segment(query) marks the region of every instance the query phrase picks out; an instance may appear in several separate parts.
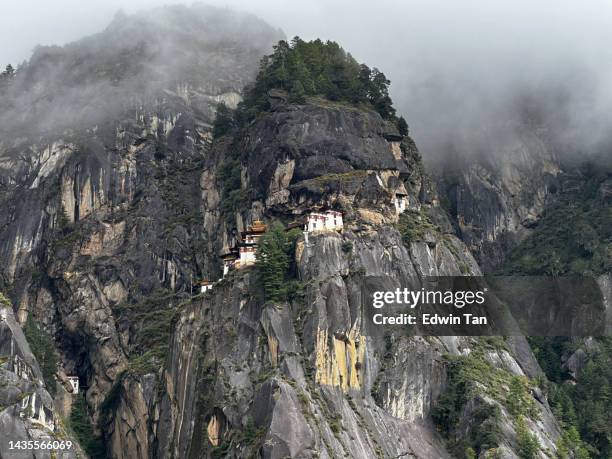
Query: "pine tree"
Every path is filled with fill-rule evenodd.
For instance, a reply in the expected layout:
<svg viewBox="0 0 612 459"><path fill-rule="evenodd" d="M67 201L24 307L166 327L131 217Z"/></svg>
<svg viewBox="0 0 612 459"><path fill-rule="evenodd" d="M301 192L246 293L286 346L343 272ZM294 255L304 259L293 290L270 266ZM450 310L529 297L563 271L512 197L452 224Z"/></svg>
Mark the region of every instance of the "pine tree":
<svg viewBox="0 0 612 459"><path fill-rule="evenodd" d="M232 129L234 125L234 118L232 110L227 107L224 103L219 103L217 106L216 115L213 126L213 133L214 139L224 135Z"/></svg>
<svg viewBox="0 0 612 459"><path fill-rule="evenodd" d="M90 458L95 459L102 459L107 457L104 444L101 439L95 436L94 430L88 414L88 406L84 395L78 395L73 400L69 421L70 427L75 434L80 444L87 453Z"/></svg>
<svg viewBox="0 0 612 459"><path fill-rule="evenodd" d="M0 92L2 92L6 91L9 86L15 75L15 71L12 65L8 64L3 72L0 73Z"/></svg>
<svg viewBox="0 0 612 459"><path fill-rule="evenodd" d="M14 67L10 64L8 64L5 69L0 75L4 78L6 78L8 79L13 77L15 73L15 71Z"/></svg>
<svg viewBox="0 0 612 459"><path fill-rule="evenodd" d="M400 116L397 122L397 127L400 134L405 137L409 135L409 128L407 123L404 117Z"/></svg>
<svg viewBox="0 0 612 459"><path fill-rule="evenodd" d="M305 93L309 95L313 95L317 93L314 82L309 71L307 70L304 78L302 81Z"/></svg>
<svg viewBox="0 0 612 459"><path fill-rule="evenodd" d="M289 77L289 73L286 68L284 61L281 61L275 69L273 75L274 80L277 85L281 88L285 88Z"/></svg>
<svg viewBox="0 0 612 459"><path fill-rule="evenodd" d="M285 89L290 76L287 66L287 62L290 51L289 45L286 41L282 40L274 47L274 51L270 59L271 63L268 67L268 71L265 73L264 77L270 76L269 82L274 86L276 86ZM266 80L269 78L263 78Z"/></svg>
<svg viewBox="0 0 612 459"><path fill-rule="evenodd" d="M284 229L282 225L275 225L260 238L257 256L257 265L262 281L267 300L272 301L280 301L284 299L286 295L285 282L285 276L289 266L290 260L288 252L291 246Z"/></svg>
<svg viewBox="0 0 612 459"><path fill-rule="evenodd" d="M275 47L272 54L263 58L254 83L245 88L243 100L236 111L236 121L241 125L253 119L259 112L269 109L268 92L275 88L284 89L290 91L290 100L295 103L303 103L303 96L320 94L331 100L345 101L356 104L368 104L384 118L390 120L395 120L395 110L388 92L389 81L382 72L360 64L349 54L344 51L337 43L330 41L324 43L320 40L306 42L295 36L290 43L281 40Z"/></svg>
<svg viewBox="0 0 612 459"><path fill-rule="evenodd" d="M511 379L510 383L510 387L506 402L510 413L515 416L524 414L524 407L525 403L524 398L524 388L520 378L515 376Z"/></svg>
<svg viewBox="0 0 612 459"><path fill-rule="evenodd" d="M31 314L27 317L24 333L29 344L32 352L36 358L39 364L47 390L54 397L57 389L56 386L55 375L57 368L58 359L55 350L55 344L53 338L38 326Z"/></svg>
<svg viewBox="0 0 612 459"><path fill-rule="evenodd" d="M515 427L519 449L518 454L521 459L535 459L537 456L539 448L539 444L537 438L528 431L524 418L522 416L518 416Z"/></svg>
<svg viewBox="0 0 612 459"><path fill-rule="evenodd" d="M304 86L302 84L300 80L296 80L293 84L292 88L289 94L289 103L300 104L306 103Z"/></svg>
<svg viewBox="0 0 612 459"><path fill-rule="evenodd" d="M361 102L367 102L371 91L372 82L371 81L371 70L366 64L361 64L359 71L358 79L360 84L359 94L358 95Z"/></svg>
<svg viewBox="0 0 612 459"><path fill-rule="evenodd" d="M325 95L332 91L332 87L331 89L332 84L331 82L325 73L321 73L317 78L316 83L315 81L316 93Z"/></svg>
<svg viewBox="0 0 612 459"><path fill-rule="evenodd" d="M390 82L382 72L375 68L372 71L371 79L370 94L369 98L376 111L385 119L389 119L393 118L395 114L395 110L392 106L392 102L388 92L388 86Z"/></svg>

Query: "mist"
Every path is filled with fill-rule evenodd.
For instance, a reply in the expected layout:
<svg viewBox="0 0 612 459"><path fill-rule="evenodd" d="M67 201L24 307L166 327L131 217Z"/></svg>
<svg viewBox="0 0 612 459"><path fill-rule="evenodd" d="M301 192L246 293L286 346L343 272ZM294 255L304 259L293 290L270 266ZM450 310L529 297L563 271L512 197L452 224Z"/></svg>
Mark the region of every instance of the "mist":
<svg viewBox="0 0 612 459"><path fill-rule="evenodd" d="M254 15L200 4L189 7L178 5L148 9L129 15L120 10L103 30L62 46L36 46L29 60L17 68L15 75L0 86L0 147L18 152L16 144L35 137L54 138L65 132L80 131L111 126L107 122L156 106L162 109L169 96L181 98L190 87L196 91L194 103L208 121L213 122L216 98L223 94L236 94L253 79L261 57L284 35Z"/></svg>
<svg viewBox="0 0 612 459"><path fill-rule="evenodd" d="M460 2L440 1L380 1L374 2L339 0L282 1L259 0L246 2L232 1L211 1L206 3L255 14L290 37L297 35L305 39L319 38L337 41L358 60L383 71L392 82L391 91L398 111L408 120L411 131L426 160L444 154L449 147L467 154L477 150L486 150L525 121L525 112L533 122L548 124L571 144L583 149L596 149L610 142L610 112L612 108L612 51L608 45L612 36L612 4L603 0L576 2L565 0L535 2L470 0ZM105 29L119 8L130 14L142 9L177 2L138 0L95 0L87 2L72 0L38 2L30 0L3 6L3 15L11 24L0 32L0 63L18 63L29 58L35 44L63 44Z"/></svg>

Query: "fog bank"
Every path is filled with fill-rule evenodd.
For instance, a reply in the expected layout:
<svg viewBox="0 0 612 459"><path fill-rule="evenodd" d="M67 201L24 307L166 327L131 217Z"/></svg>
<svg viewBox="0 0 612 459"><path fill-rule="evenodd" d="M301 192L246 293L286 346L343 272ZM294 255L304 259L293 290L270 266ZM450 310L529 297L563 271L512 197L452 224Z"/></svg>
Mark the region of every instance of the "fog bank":
<svg viewBox="0 0 612 459"><path fill-rule="evenodd" d="M592 146L607 141L610 130L609 112L612 107L612 51L607 45L612 37L612 4L606 1L574 2L568 0L516 1L467 0L462 2L440 1L350 1L346 0L280 1L261 0L244 2L229 0L208 3L254 13L275 27L281 27L288 37L298 35L305 39L318 37L337 41L359 60L384 71L392 81L392 95L399 110L408 120L411 130L425 157L443 153L449 144L465 152L479 148L476 141L506 131L526 112L540 111L539 116L555 124L558 131L584 145ZM13 25L0 33L0 62L17 62L28 57L34 43L62 43L103 29L118 8L130 12L169 2L142 0L93 0L85 3L74 0L35 2L31 0L3 6L3 14Z"/></svg>

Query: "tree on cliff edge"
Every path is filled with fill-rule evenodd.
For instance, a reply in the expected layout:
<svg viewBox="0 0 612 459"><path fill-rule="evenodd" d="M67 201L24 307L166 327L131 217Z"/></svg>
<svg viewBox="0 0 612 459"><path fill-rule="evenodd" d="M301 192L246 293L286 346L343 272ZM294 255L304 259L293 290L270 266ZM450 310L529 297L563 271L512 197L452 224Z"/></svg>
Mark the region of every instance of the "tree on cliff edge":
<svg viewBox="0 0 612 459"><path fill-rule="evenodd" d="M285 274L289 267L289 252L290 245L282 225L274 225L271 229L262 236L260 240L257 255L257 265L262 281L267 301L281 301L285 295Z"/></svg>
<svg viewBox="0 0 612 459"><path fill-rule="evenodd" d="M239 106L239 113L237 118L243 122L253 119L259 112L267 110L269 106L267 95L270 89L284 89L289 91L290 103L304 103L306 96L322 96L330 100L368 105L378 112L384 119L395 120L395 112L388 90L390 82L383 73L376 69L371 69L364 64L359 64L354 58L335 42L316 40L307 42L295 37L291 42L281 41L275 46L272 54L263 58L255 82L245 89L244 99Z"/></svg>
<svg viewBox="0 0 612 459"><path fill-rule="evenodd" d="M258 248L256 265L259 272L267 301L277 302L286 300L288 296L291 297L292 293L296 288L296 280L291 278L291 264L292 254L295 246L295 242L301 232L296 229L286 232L282 224L277 223L267 232L260 239Z"/></svg>

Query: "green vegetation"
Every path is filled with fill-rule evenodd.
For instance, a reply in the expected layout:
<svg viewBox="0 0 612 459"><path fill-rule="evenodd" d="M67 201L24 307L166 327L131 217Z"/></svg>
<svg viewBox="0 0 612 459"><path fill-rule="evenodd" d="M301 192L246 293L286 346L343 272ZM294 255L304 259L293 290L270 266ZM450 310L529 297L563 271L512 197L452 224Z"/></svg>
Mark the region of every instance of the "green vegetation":
<svg viewBox="0 0 612 459"><path fill-rule="evenodd" d="M470 266L466 263L464 255L463 257L454 243L450 235L444 234L443 237L443 242L446 248L451 252L455 259L457 263L461 273L464 275L470 275ZM489 339L496 337L488 337Z"/></svg>
<svg viewBox="0 0 612 459"><path fill-rule="evenodd" d="M66 212L66 208L65 210L63 205L58 209L57 214L57 226L60 231L64 231L70 227L70 218L69 220L68 215Z"/></svg>
<svg viewBox="0 0 612 459"><path fill-rule="evenodd" d="M427 232L438 233L440 231L438 227L432 223L429 217L424 211L406 210L399 216L399 220L396 227L402 236L403 243L407 245L412 242L422 240Z"/></svg>
<svg viewBox="0 0 612 459"><path fill-rule="evenodd" d="M534 419L538 414L533 399L529 393L529 387L526 379L518 376L513 376L510 381L509 392L506 399L506 405L510 414L516 417L521 416L528 416Z"/></svg>
<svg viewBox="0 0 612 459"><path fill-rule="evenodd" d="M557 454L560 459L590 459L591 455L580 438L580 435L575 427L571 427L564 430L561 437L557 443Z"/></svg>
<svg viewBox="0 0 612 459"><path fill-rule="evenodd" d="M403 116L398 117L397 126L399 133L403 136L408 136L409 134L409 128L407 123Z"/></svg>
<svg viewBox="0 0 612 459"><path fill-rule="evenodd" d="M586 365L580 373L576 385L565 382L570 376L561 369L563 358L576 349L576 343L571 337L533 337L529 339L534 352L548 379L549 404L564 430L560 444L570 458L572 453L579 457L609 458L612 454L612 405L611 401L612 387L612 338L598 338L599 349L589 353Z"/></svg>
<svg viewBox="0 0 612 459"><path fill-rule="evenodd" d="M537 439L534 435L529 432L523 417L519 415L515 422L515 428L519 449L518 454L521 459L534 459L537 457L539 446Z"/></svg>
<svg viewBox="0 0 612 459"><path fill-rule="evenodd" d="M124 304L117 307L114 311L120 321L129 323L132 328L131 345L129 352L130 362L129 371L134 374L144 374L156 371L164 362L167 356L171 336L175 322L181 308L177 307L175 295L165 290L159 290L154 292L140 302L133 304Z"/></svg>
<svg viewBox="0 0 612 459"><path fill-rule="evenodd" d="M281 41L275 46L272 54L263 58L255 82L245 89L243 100L234 112L222 103L218 105L213 130L213 139L219 139L234 130L245 126L260 114L270 109L269 94L270 90L278 90L279 97L286 98L290 103L301 104L307 101L320 105L338 104L343 107L374 109L385 119L396 123L399 132L408 135L408 126L404 118L397 118L388 91L389 81L382 72L359 63L335 42L318 40L307 42L297 37L290 42ZM240 146L236 144L227 153L217 172L217 179L221 193L221 212L229 222L236 211L246 206L248 198L247 191L241 188L241 169ZM352 180L365 171L360 171L340 177L345 174L329 174L326 182L322 178L313 184L321 189L337 180Z"/></svg>
<svg viewBox="0 0 612 459"><path fill-rule="evenodd" d="M252 418L249 416L247 418L243 433L242 438L246 443L251 445L256 444L260 441L265 432L265 428L257 428Z"/></svg>
<svg viewBox="0 0 612 459"><path fill-rule="evenodd" d="M217 170L216 177L221 196L220 205L220 209L227 222L231 222L235 212L247 206L247 200L248 196L247 191L242 189L242 180L241 178L242 170L240 154L241 149L237 142L233 141ZM229 132L235 127L234 114L224 103L217 106L217 112L213 128L213 135L216 140Z"/></svg>
<svg viewBox="0 0 612 459"><path fill-rule="evenodd" d="M535 435L531 434L526 426L525 417L535 418L538 415L533 399L530 395L526 379L517 376L513 376L510 382L509 392L506 401L507 408L510 414L514 416L515 420L514 424L519 448L518 454L521 459L536 459L539 448L539 444Z"/></svg>
<svg viewBox="0 0 612 459"><path fill-rule="evenodd" d="M542 275L558 276L569 275L595 275L612 271L612 206L601 199L598 192L600 186L607 176L607 169L588 163L580 166L579 171L585 178L585 184L577 191L565 193L558 197L557 201L547 209L532 235L521 244L511 253L508 263L499 270L501 274Z"/></svg>
<svg viewBox="0 0 612 459"><path fill-rule="evenodd" d="M16 71L14 67L10 64L8 64L4 71L0 72L0 93L4 92L8 87L15 77Z"/></svg>
<svg viewBox="0 0 612 459"><path fill-rule="evenodd" d="M609 154L596 163L588 163L566 165L565 170L574 170L573 182L580 180L573 190L564 190L547 210L532 234L511 253L508 263L498 270L502 274L525 275L547 275L554 276L577 275L593 276L612 271L612 208L599 191L612 171ZM580 346L581 340L569 337L530 337L529 342L537 359L547 378L543 384L548 392L548 401L563 430L562 437L559 441L559 458L612 458L612 340L608 337L594 339L595 348L587 352L587 363L575 381L563 368L563 362ZM529 449L526 441L526 455Z"/></svg>
<svg viewBox="0 0 612 459"><path fill-rule="evenodd" d="M222 197L220 207L222 214L227 217L232 216L234 212L245 206L246 202L246 191L242 189L241 180L241 165L239 159L228 157L224 161L220 166L217 175L217 180L220 186L221 194Z"/></svg>
<svg viewBox="0 0 612 459"><path fill-rule="evenodd" d="M482 338L475 342L471 354L464 356L448 356L448 384L446 390L439 400L432 413L432 417L440 429L449 439L449 447L456 456L470 458L473 451L476 457L482 453L496 448L501 438L501 411L500 406L504 405L508 412L518 419L524 417L537 418L538 413L534 402L529 393L528 380L514 375L507 371L496 367L486 359L485 352L489 349L499 349L495 342ZM471 415L471 426L466 436L456 434L456 430L460 424L466 407L470 401L475 401ZM486 402L486 399L494 399L497 403Z"/></svg>
<svg viewBox="0 0 612 459"><path fill-rule="evenodd" d="M215 119L213 125L213 137L218 138L228 133L235 126L233 113L231 109L227 107L227 105L223 103L219 103L216 108L216 114Z"/></svg>
<svg viewBox="0 0 612 459"><path fill-rule="evenodd" d="M47 390L51 396L55 396L57 389L55 376L58 360L55 349L55 343L52 337L38 326L35 322L31 314L29 314L24 329L24 333L29 344L32 352L36 358L42 371L43 377Z"/></svg>
<svg viewBox="0 0 612 459"><path fill-rule="evenodd" d="M10 64L6 64L8 65L4 68L6 69L0 73L0 78L11 78L15 75L15 71L14 67Z"/></svg>
<svg viewBox="0 0 612 459"><path fill-rule="evenodd" d="M104 442L100 438L95 436L93 429L88 413L87 403L83 395L79 395L74 398L69 421L69 427L75 434L81 446L87 453L90 458L95 459L103 459L107 457Z"/></svg>
<svg viewBox="0 0 612 459"><path fill-rule="evenodd" d="M12 307L12 305L11 301L7 298L3 292L0 292L0 306L5 307Z"/></svg>
<svg viewBox="0 0 612 459"><path fill-rule="evenodd" d="M506 376L487 362L482 355L476 355L472 354L464 357L457 357L449 356L448 381L447 389L440 399L432 414L434 421L447 436L452 437L453 431L459 424L465 406L470 399L490 386L500 388L501 380ZM466 437L451 440L449 447L459 458L463 452L466 458L470 456L467 450L471 449L478 454L498 446L500 438L500 429L499 424L501 413L500 407L481 401L472 416L473 420L472 427Z"/></svg>
<svg viewBox="0 0 612 459"><path fill-rule="evenodd" d="M354 245L352 241L343 241L341 247L342 251L347 254L352 252L354 247Z"/></svg>
<svg viewBox="0 0 612 459"><path fill-rule="evenodd" d="M225 433L223 441L217 446L212 448L211 455L214 458L225 458L231 456L230 452L233 446L238 445L246 446L248 453L244 457L255 457L257 456L256 452L264 437L266 432L265 428L256 426L251 416L247 416L245 424L242 430L233 429Z"/></svg>
<svg viewBox="0 0 612 459"><path fill-rule="evenodd" d="M299 230L293 230L287 233L281 224L274 224L272 228L261 237L258 248L256 265L261 278L266 298L269 301L277 302L285 300L295 288L295 283L290 280L292 255L294 248L295 242L300 232Z"/></svg>
<svg viewBox="0 0 612 459"><path fill-rule="evenodd" d="M356 104L368 105L374 109L385 119L395 120L395 111L388 93L389 81L382 72L359 63L336 43L331 41L324 42L318 39L307 43L296 36L291 42L281 41L274 47L274 52L261 60L259 72L254 83L246 89L244 99L238 110L238 120L245 121L255 118L258 113L269 108L268 91L272 89L287 90L290 103L304 103L306 96L322 95L330 100L341 100Z"/></svg>
<svg viewBox="0 0 612 459"><path fill-rule="evenodd" d="M167 144L165 141L157 140L155 141L155 145L154 158L158 161L165 160L168 154L168 149Z"/></svg>

